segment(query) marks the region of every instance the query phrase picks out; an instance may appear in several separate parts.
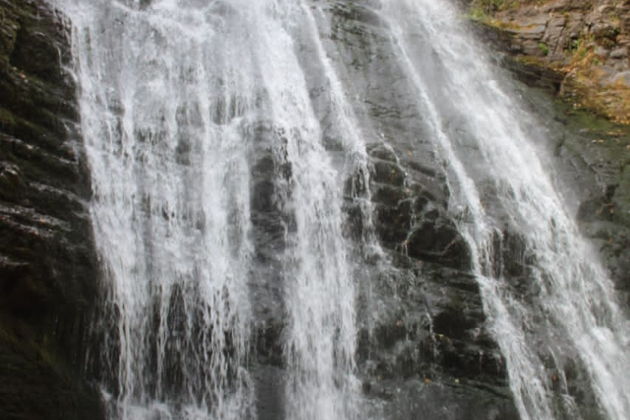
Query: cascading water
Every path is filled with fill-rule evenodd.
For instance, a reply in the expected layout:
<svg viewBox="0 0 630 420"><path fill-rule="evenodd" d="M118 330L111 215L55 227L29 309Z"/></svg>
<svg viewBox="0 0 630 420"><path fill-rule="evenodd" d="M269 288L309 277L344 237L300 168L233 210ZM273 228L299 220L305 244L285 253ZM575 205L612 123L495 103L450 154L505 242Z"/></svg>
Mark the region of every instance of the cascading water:
<svg viewBox="0 0 630 420"><path fill-rule="evenodd" d="M236 47L217 55L216 44L240 44L248 34L231 24L228 35L217 30L221 21L212 22L193 8L177 8L173 2L160 2L147 14L134 3L98 2L91 4L64 5L76 26L74 37L81 87L82 127L92 174L94 195L92 210L96 236L107 279L103 326L107 331L102 369L113 374L105 380L113 401L112 417L121 418L244 418L250 410L252 395L250 379L244 367L248 346L250 315L247 291L247 275L251 252L250 230L248 146L241 133L251 112L253 85L249 72L235 72L233 66L235 58L244 67L251 61L248 54Z"/></svg>
<svg viewBox="0 0 630 420"><path fill-rule="evenodd" d="M74 24L74 46L81 89L82 128L92 173L94 196L92 209L97 240L106 273L107 298L100 328L107 330L104 346L109 350L99 367L108 372L103 383L112 400L110 414L113 418L196 418L238 419L254 417L252 381L246 367L252 317L247 288L254 250L250 202L250 170L261 142L260 131L266 131L272 160L285 171L276 178L274 198L283 215L285 249L281 256L287 316L285 351L289 373L286 382L287 417L297 419L354 418L358 415L354 357L356 343L353 268L343 231L343 184L337 181L347 170L367 175L365 150L330 65L323 52L311 10L294 1L182 1L160 0L149 2L137 1L63 2L58 4ZM322 63L336 106L336 133L348 157L342 168L333 167L295 49L297 23L304 22L308 29L299 34Z"/></svg>
<svg viewBox="0 0 630 420"><path fill-rule="evenodd" d="M531 144L533 131L527 124L528 116L499 84L482 51L461 28L456 18L456 10L443 2L402 0L386 3L384 12L392 29L392 39L401 63L418 91L418 105L424 114L439 154L447 163L453 212L471 249L474 272L480 284L485 309L492 330L506 358L512 388L521 417L527 419L581 418L582 414L567 388L565 372L569 370L585 371L591 381L590 385L606 418L621 420L630 417L630 380L622 374L630 365L628 324L615 300L613 287L592 250L578 232L577 227ZM501 266L501 232L505 227L518 234L524 249L521 257L527 266L526 280L513 278ZM526 281L524 294L509 282ZM551 387L559 388L560 400L554 400Z"/></svg>
<svg viewBox="0 0 630 420"><path fill-rule="evenodd" d="M361 109L361 92L351 92L339 72L341 66L320 32L332 27L325 4L303 0L53 0L71 20L83 133L92 176L94 230L104 270L104 303L96 330L103 336L92 358L108 400L111 419L256 419L256 387L249 356L256 315L251 290L262 260L283 291L284 416L291 419L366 419L357 375L358 287L370 287L358 273L369 254L384 260L373 231L367 142L382 141ZM451 213L469 246L489 325L506 359L512 392L522 419L630 418L630 382L623 374L629 366L627 322L615 302L612 285L585 242L534 149L528 115L508 96L482 52L462 29L455 10L446 1L424 0L364 1L375 16L393 60L414 90L415 105L449 180ZM569 376L583 376L600 407L589 414L577 403ZM519 276L504 268L503 247L519 244L524 271ZM344 205L349 200L358 204L363 233L352 239ZM267 173L264 207L272 216L258 214L259 173Z"/></svg>

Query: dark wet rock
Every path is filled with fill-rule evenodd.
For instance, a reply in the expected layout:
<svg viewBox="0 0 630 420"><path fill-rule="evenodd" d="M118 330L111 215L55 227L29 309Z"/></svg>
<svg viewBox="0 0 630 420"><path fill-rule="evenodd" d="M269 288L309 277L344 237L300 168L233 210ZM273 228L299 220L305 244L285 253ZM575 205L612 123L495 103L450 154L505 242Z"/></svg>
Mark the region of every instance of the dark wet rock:
<svg viewBox="0 0 630 420"><path fill-rule="evenodd" d="M549 142L545 147L550 155L554 157L549 163L548 170L556 175L585 236L589 238L600 255L618 289L623 292L621 298L623 302L630 303L630 237L630 183L628 179L628 169L630 161L630 127L617 124L584 110L576 110L573 106L555 98L551 91L520 87L521 94L530 111L538 115Z"/></svg>
<svg viewBox="0 0 630 420"><path fill-rule="evenodd" d="M420 380L410 380L396 386L394 394L384 390L385 396L384 411L387 419L398 420L416 419L419 412L425 420L515 420L519 418L517 411L509 402L507 396L492 388L476 388L476 383L460 380L445 384L439 381L434 381L430 378L424 378ZM381 387L374 386L372 392L379 392ZM455 406L450 403L455 399L461 403ZM388 388L389 384L385 383L383 387Z"/></svg>
<svg viewBox="0 0 630 420"><path fill-rule="evenodd" d="M11 337L11 332L0 331L0 384L1 414L3 419L52 419L56 420L98 418L98 414L101 409L101 404L98 396L91 388L84 385L79 378L68 373L73 369L63 364L71 361L64 356L64 361L57 359L58 354L50 353L41 346L29 343L22 337Z"/></svg>
<svg viewBox="0 0 630 420"><path fill-rule="evenodd" d="M412 231L406 242L407 251L409 256L422 260L433 262L438 262L448 267L464 269L469 269L471 258L467 245L453 224L441 224L435 221L429 221L423 223Z"/></svg>
<svg viewBox="0 0 630 420"><path fill-rule="evenodd" d="M398 165L393 162L389 162L378 160L373 161L374 170L373 179L376 182L387 184L399 187L401 187L404 185L405 175L402 169Z"/></svg>
<svg viewBox="0 0 630 420"><path fill-rule="evenodd" d="M448 207L449 193L443 163L436 158L431 142L426 139L427 131L408 80L392 57L388 38L381 35L381 23L349 9L374 7L367 1L333 2L329 10L333 22L331 36L340 52L339 74L344 74L344 68L352 68L352 76L343 80L350 91L361 92L361 107L354 108L358 118L363 119L364 135L367 139L370 164L370 189L374 212L375 232L391 268L373 267L379 260L366 260L364 272L357 274L363 279L359 299L360 326L358 360L365 395L377 405L383 406L386 419L413 419L420 413L430 419L480 419L517 418L507 383L507 374L498 347L485 329L485 319L478 285L471 273L470 250L455 226L455 221ZM360 208L349 203L348 208ZM350 221L362 219L350 216Z"/></svg>
<svg viewBox="0 0 630 420"><path fill-rule="evenodd" d="M89 180L80 148L72 142L78 137L74 129L77 119L74 84L63 68L70 60L67 34L62 23L44 2L31 0L2 0L0 6L0 132L0 378L0 419L72 419L101 418L102 410L97 391L82 378L86 327L96 294L97 280L96 258L86 203L89 198Z"/></svg>

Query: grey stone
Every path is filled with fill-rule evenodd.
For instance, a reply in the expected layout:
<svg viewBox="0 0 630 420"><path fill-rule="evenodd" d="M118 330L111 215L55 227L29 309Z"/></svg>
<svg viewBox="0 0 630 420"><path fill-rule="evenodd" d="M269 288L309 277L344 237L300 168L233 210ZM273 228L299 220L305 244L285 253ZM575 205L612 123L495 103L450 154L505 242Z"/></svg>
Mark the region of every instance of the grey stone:
<svg viewBox="0 0 630 420"><path fill-rule="evenodd" d="M604 58L608 56L609 52L607 49L601 46L597 46L594 51L594 52L597 56L602 57Z"/></svg>
<svg viewBox="0 0 630 420"><path fill-rule="evenodd" d="M628 56L628 48L626 47L619 47L621 48L616 48L612 50L610 54L610 58L616 59L620 59L627 58Z"/></svg>
<svg viewBox="0 0 630 420"><path fill-rule="evenodd" d="M630 86L630 70L616 74L612 79L613 83L618 83L620 82Z"/></svg>

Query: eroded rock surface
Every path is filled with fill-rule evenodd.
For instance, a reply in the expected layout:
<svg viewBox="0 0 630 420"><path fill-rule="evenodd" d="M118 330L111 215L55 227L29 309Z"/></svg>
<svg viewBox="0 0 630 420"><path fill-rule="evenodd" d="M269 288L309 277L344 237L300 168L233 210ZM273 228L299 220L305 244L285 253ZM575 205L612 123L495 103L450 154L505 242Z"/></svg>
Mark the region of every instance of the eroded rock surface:
<svg viewBox="0 0 630 420"><path fill-rule="evenodd" d="M70 61L67 34L62 23L43 1L19 0L1 0L0 5L0 321L0 419L82 419L99 417L100 403L95 391L80 378L83 361L83 347L87 313L95 298L96 282L96 262L86 201L89 196L89 181L74 127L78 118L75 101L74 84L62 67Z"/></svg>

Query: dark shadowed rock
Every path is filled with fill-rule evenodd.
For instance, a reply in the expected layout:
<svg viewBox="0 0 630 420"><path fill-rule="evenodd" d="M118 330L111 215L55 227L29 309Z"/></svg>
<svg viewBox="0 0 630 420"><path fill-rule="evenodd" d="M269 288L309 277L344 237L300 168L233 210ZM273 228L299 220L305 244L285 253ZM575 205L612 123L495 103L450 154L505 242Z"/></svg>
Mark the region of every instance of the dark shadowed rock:
<svg viewBox="0 0 630 420"><path fill-rule="evenodd" d="M0 331L0 419L71 419L102 418L102 409L97 391L83 379L83 353L89 311L95 300L98 274L87 205L90 190L88 174L74 127L77 120L74 83L62 67L69 63L69 47L65 26L43 1L25 0L2 0L0 4L2 23L0 30Z"/></svg>

